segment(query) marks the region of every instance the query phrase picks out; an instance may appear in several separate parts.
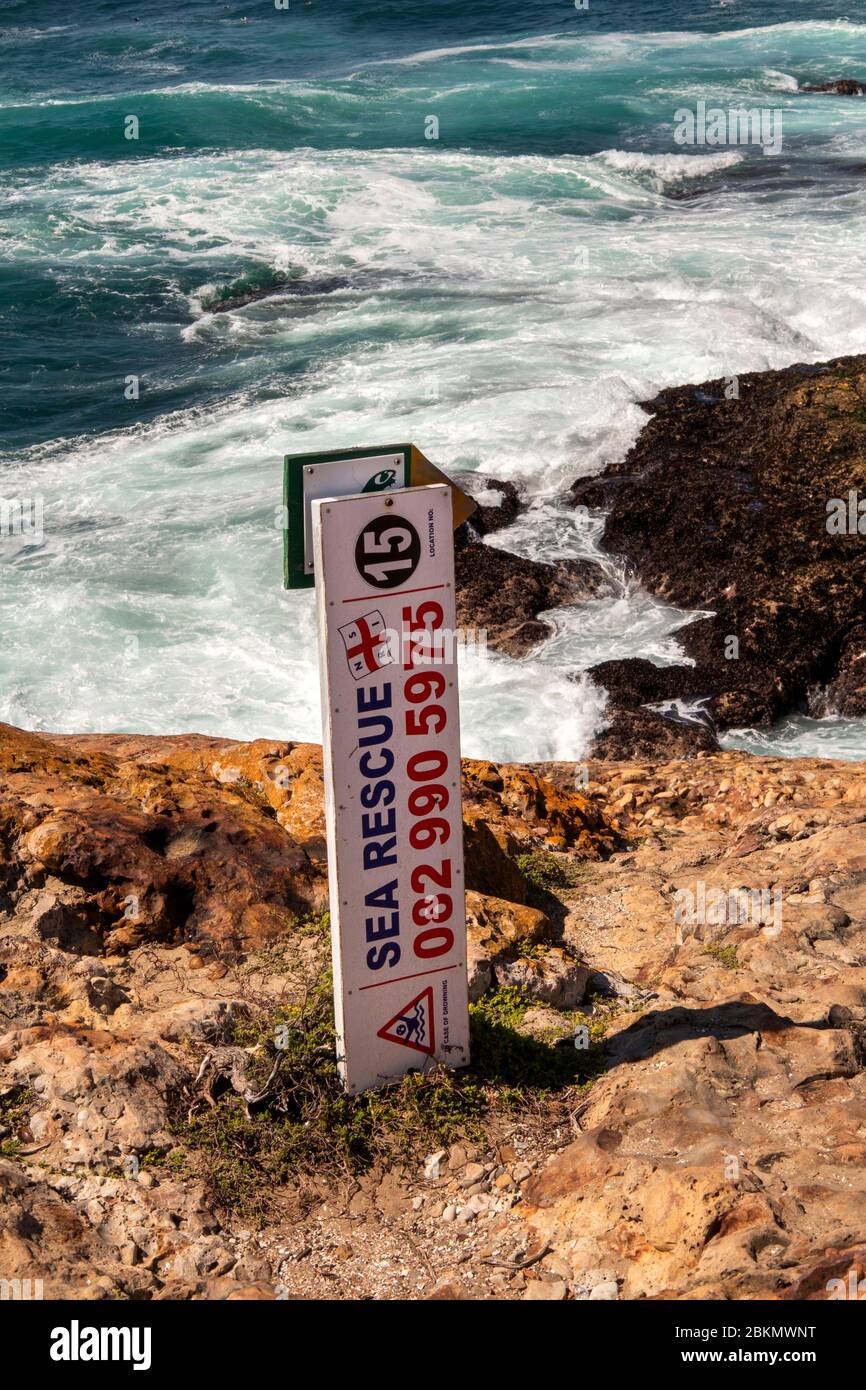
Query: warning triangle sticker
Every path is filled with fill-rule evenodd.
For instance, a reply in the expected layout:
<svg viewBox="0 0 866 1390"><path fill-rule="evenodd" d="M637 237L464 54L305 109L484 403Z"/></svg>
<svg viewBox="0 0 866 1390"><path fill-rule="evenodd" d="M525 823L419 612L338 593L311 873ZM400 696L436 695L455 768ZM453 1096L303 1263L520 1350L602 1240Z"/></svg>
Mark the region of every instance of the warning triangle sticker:
<svg viewBox="0 0 866 1390"><path fill-rule="evenodd" d="M377 1035L387 1041L399 1044L432 1056L435 1051L435 1040L433 1010L433 987L429 986L405 1006L378 1031Z"/></svg>

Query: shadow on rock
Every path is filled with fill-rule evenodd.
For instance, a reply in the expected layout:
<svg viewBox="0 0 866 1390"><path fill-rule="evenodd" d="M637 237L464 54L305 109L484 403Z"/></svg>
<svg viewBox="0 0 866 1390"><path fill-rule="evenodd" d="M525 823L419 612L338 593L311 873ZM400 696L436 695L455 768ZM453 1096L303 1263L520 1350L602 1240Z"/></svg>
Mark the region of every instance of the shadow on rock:
<svg viewBox="0 0 866 1390"><path fill-rule="evenodd" d="M806 1028L822 1030L834 1028L834 1024L824 1018L802 1023L777 1013L766 1004L758 1002L733 1001L703 1009L689 1008L680 1006L647 1013L607 1042L605 1049L610 1064L642 1061L680 1043L709 1036L724 1040L755 1033L760 1034Z"/></svg>

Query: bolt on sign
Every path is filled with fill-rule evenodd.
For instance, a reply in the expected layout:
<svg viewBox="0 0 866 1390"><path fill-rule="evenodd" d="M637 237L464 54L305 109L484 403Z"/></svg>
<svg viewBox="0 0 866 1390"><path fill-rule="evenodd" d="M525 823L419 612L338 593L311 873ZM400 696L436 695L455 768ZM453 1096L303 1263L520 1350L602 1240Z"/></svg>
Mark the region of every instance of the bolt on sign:
<svg viewBox="0 0 866 1390"><path fill-rule="evenodd" d="M476 504L456 486L412 444L393 445L286 456L284 471L284 585L288 588L309 588L314 586L314 575L311 509L314 499L383 491L444 482L452 489L453 521L455 528L475 510Z"/></svg>
<svg viewBox="0 0 866 1390"><path fill-rule="evenodd" d="M311 504L324 739L325 793L335 999L340 1070L347 1090L355 1094L437 1061L456 1067L469 1062L469 1043L454 581L453 504L449 486L431 485L315 500Z"/></svg>

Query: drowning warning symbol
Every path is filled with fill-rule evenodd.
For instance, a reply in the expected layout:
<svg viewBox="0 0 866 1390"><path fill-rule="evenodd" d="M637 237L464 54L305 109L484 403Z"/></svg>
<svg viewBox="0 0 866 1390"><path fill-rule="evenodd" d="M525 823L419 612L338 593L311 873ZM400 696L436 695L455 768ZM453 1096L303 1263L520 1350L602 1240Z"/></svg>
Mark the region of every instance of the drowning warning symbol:
<svg viewBox="0 0 866 1390"><path fill-rule="evenodd" d="M428 986L386 1024L378 1032L378 1036L388 1041L402 1045L432 1056L435 1051L433 996L432 986Z"/></svg>

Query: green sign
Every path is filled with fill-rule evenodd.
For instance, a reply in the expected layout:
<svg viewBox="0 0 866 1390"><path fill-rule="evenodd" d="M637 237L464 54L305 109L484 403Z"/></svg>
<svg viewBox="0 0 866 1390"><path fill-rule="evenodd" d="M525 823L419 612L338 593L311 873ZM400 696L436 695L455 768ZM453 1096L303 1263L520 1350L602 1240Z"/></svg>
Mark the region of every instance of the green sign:
<svg viewBox="0 0 866 1390"><path fill-rule="evenodd" d="M284 501L286 528L284 532L284 584L288 589L314 587L311 504L314 499L346 496L412 486L411 465L412 445L403 444L378 448L359 448L287 456L285 460L284 483Z"/></svg>
<svg viewBox="0 0 866 1390"><path fill-rule="evenodd" d="M384 491L394 488L447 484L451 491L453 525L455 529L473 513L476 503L411 443L390 446L359 448L286 456L284 476L284 586L289 589L314 587L311 503L315 500Z"/></svg>

